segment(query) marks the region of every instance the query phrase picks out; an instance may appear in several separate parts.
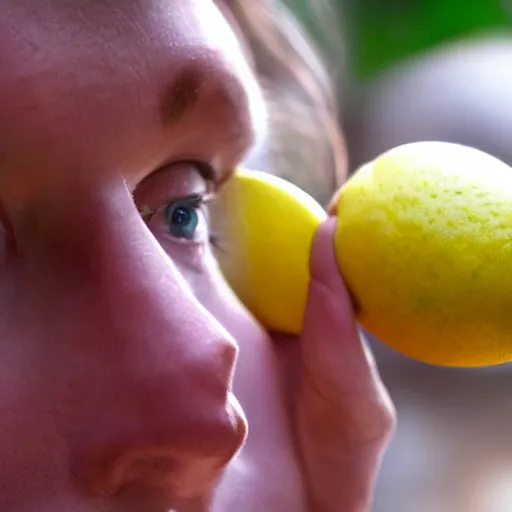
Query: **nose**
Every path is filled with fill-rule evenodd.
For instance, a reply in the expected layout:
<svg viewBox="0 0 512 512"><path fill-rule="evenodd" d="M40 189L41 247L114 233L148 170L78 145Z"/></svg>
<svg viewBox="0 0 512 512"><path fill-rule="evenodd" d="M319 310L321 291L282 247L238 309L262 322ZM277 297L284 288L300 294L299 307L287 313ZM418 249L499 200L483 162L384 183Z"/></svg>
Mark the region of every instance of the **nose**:
<svg viewBox="0 0 512 512"><path fill-rule="evenodd" d="M240 406L231 392L231 381L237 353L236 345L224 329L195 298L182 275L153 238L137 214L127 190L109 192L108 200L95 200L94 206L74 201L52 226L49 251L53 256L53 273L58 282L43 288L56 290L53 300L72 300L73 306L67 318L58 318L60 333L66 357L67 382L71 379L75 412L72 429L74 437L75 474L81 488L93 495L111 497L134 491L162 496L169 501L195 499L210 493L225 466L244 442L247 428Z"/></svg>
<svg viewBox="0 0 512 512"><path fill-rule="evenodd" d="M227 464L242 444L247 432L246 422L238 402L230 390L230 374L235 358L232 344L224 338L213 337L199 327L195 336L183 338L179 335L170 335L167 342L174 345L169 351L169 356L153 366L151 371L139 368L136 373L145 373L145 379L132 373L124 377L124 392L98 416L82 455L82 468L78 474L84 488L91 494L110 498L127 493L160 494L168 505L208 496ZM195 345L185 357L180 357L180 341ZM166 343L162 336L152 342Z"/></svg>
<svg viewBox="0 0 512 512"><path fill-rule="evenodd" d="M230 392L222 398L202 389L193 389L190 385L180 389L181 398L176 398L165 407L144 406L139 408L139 415L131 414L132 423L137 423L130 427L124 426L122 430L110 423L95 426L104 429L104 435L96 441L96 449L89 452L95 459L88 462L87 473L83 474L85 486L90 494L110 498L120 495L159 495L165 506L174 506L210 496L223 470L240 446L246 434L246 425L237 401ZM129 415L125 414L123 420L127 420ZM146 391L147 401L150 394Z"/></svg>

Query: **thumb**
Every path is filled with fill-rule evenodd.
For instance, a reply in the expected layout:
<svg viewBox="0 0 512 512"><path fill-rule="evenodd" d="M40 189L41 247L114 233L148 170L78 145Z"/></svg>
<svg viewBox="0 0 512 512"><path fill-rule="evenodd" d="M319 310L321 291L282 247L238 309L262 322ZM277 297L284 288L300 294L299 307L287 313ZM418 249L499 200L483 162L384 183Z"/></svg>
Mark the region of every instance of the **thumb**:
<svg viewBox="0 0 512 512"><path fill-rule="evenodd" d="M369 509L376 475L382 456L394 427L394 410L388 395L380 379L372 356L357 328L349 293L337 265L333 244L335 220L330 218L319 229L314 240L311 256L311 279L302 332L299 339L302 368L301 385L297 406L298 436L306 472L313 509L319 511L344 510L348 512Z"/></svg>
<svg viewBox="0 0 512 512"><path fill-rule="evenodd" d="M357 394L374 392L379 380L374 359L363 338L356 323L353 304L336 260L334 248L334 235L336 219L330 218L320 226L313 242L310 264L311 277L301 339L302 359L310 378L320 390L330 393Z"/></svg>

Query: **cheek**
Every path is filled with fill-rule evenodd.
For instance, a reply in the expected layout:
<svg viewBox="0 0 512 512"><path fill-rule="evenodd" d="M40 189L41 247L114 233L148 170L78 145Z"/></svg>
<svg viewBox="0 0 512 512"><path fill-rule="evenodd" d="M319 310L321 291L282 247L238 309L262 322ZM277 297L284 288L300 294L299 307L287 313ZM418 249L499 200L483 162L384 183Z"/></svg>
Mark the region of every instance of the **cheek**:
<svg viewBox="0 0 512 512"><path fill-rule="evenodd" d="M212 250L208 243L204 247L192 249L188 255L176 248L171 242L163 245L164 249L173 260L186 280L196 298L202 305L235 339L239 343L244 340L266 337L261 325L256 321L234 293L226 281L220 270Z"/></svg>
<svg viewBox="0 0 512 512"><path fill-rule="evenodd" d="M56 500L65 471L62 462L70 460L69 450L64 437L58 427L54 407L55 401L60 399L59 395L48 395L38 379L36 366L33 362L33 354L27 352L22 336L18 336L15 344L11 338L2 345L0 364L0 491L0 509L5 510L38 510L42 503ZM48 497L49 490L53 495Z"/></svg>
<svg viewBox="0 0 512 512"><path fill-rule="evenodd" d="M168 256L184 278L196 298L200 299L203 292L209 288L209 276L212 270L212 257L208 242L204 242L194 243L188 240L177 239L170 234L166 234L163 229L154 229L150 226L153 235L164 252ZM208 234L207 229L204 236L201 240L208 240Z"/></svg>
<svg viewBox="0 0 512 512"><path fill-rule="evenodd" d="M259 347L266 346L269 342L268 334L261 324L254 318L234 293L221 273L214 256L210 254L210 260L200 299L202 304L233 337L240 347L242 357L244 350L251 353Z"/></svg>

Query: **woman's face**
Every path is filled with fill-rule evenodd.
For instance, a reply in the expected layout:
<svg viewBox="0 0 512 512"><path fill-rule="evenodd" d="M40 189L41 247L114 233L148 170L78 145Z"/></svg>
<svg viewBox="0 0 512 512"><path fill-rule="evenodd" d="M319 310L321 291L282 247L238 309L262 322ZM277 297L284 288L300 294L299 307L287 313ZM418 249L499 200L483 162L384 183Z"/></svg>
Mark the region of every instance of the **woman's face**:
<svg viewBox="0 0 512 512"><path fill-rule="evenodd" d="M232 337L265 338L230 293L218 272L209 245L208 221L201 200L224 180L254 142L261 123L262 100L238 42L218 7L210 0L39 0L2 0L0 20L0 194L1 205L0 332L0 509L11 511L162 511L183 505L192 496L205 496L246 436L246 423L230 390L237 350Z"/></svg>

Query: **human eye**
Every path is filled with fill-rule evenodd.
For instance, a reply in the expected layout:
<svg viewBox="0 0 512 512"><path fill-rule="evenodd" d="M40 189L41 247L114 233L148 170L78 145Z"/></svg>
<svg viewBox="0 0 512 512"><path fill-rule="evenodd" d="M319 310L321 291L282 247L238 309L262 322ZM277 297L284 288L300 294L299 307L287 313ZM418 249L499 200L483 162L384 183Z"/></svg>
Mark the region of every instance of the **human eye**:
<svg viewBox="0 0 512 512"><path fill-rule="evenodd" d="M206 245L213 239L210 229L210 224L208 206L215 196L215 187L203 170L192 163L181 163L165 167L151 175L142 182L134 193L134 199L140 215L152 233L166 249L171 249L171 245L191 246Z"/></svg>
<svg viewBox="0 0 512 512"><path fill-rule="evenodd" d="M187 196L178 198L172 198L162 205L154 210L139 211L143 219L154 233L165 238L170 238L177 242L200 244L207 243L211 238L210 234L209 219L207 204L212 198L212 194L208 193L194 193Z"/></svg>
<svg viewBox="0 0 512 512"><path fill-rule="evenodd" d="M170 202L165 209L165 218L167 223L166 227L171 235L177 238L182 238L190 240L196 238L202 215L201 207L204 203L204 197L200 195L193 195L183 199Z"/></svg>

